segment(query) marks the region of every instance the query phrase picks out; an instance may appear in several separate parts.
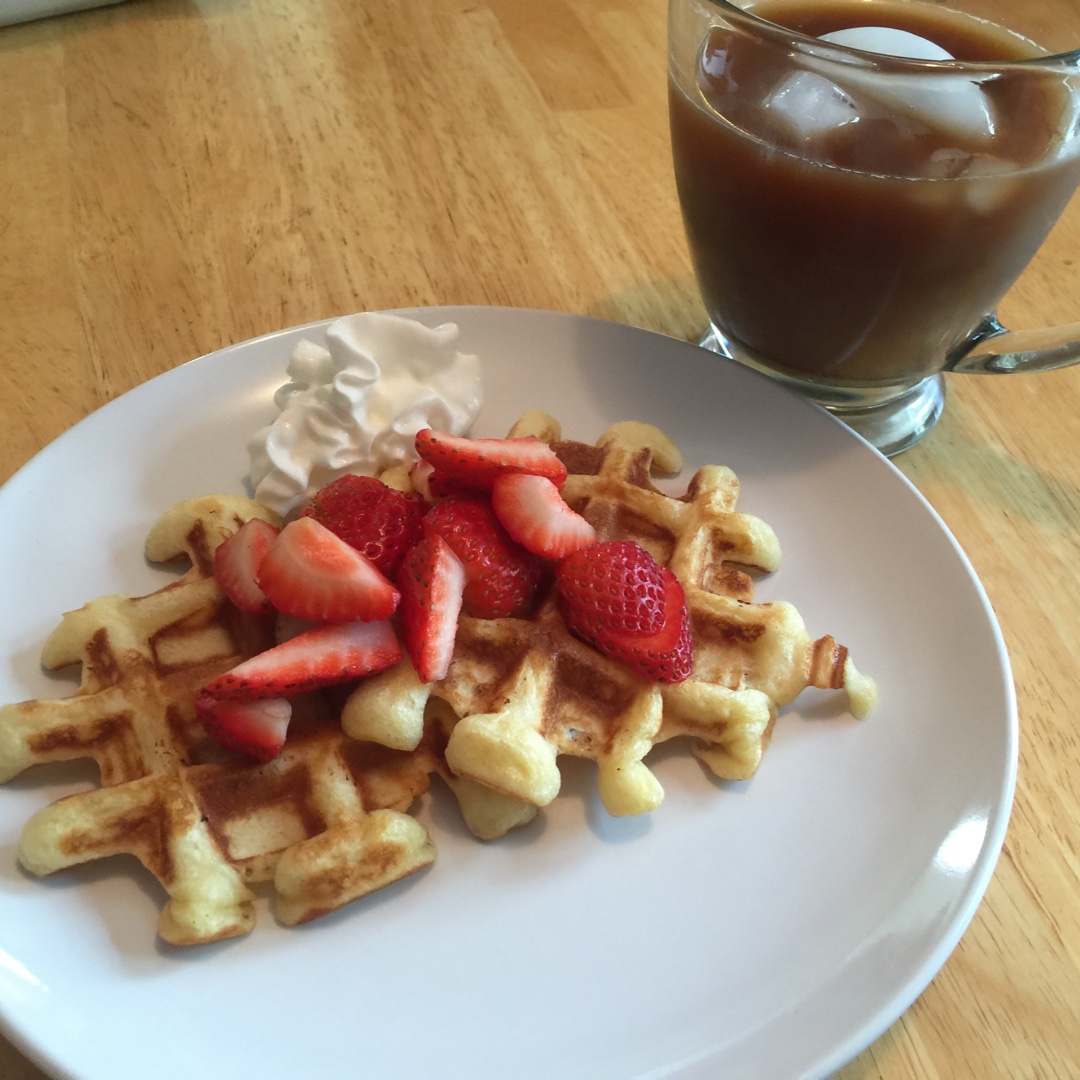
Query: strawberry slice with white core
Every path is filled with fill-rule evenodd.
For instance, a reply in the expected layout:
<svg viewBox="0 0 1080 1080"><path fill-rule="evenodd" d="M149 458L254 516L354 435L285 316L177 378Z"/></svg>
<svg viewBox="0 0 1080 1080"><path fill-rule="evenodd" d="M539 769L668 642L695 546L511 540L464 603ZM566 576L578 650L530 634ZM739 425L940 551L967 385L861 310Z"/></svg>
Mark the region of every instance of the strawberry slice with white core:
<svg viewBox="0 0 1080 1080"><path fill-rule="evenodd" d="M259 566L256 581L279 612L321 622L369 621L385 619L396 609L400 594L371 561L314 519L302 516L285 526Z"/></svg>
<svg viewBox="0 0 1080 1080"><path fill-rule="evenodd" d="M409 476L414 490L430 503L441 498L468 490L464 485L446 476L434 468L431 463L420 458L410 467Z"/></svg>
<svg viewBox="0 0 1080 1080"><path fill-rule="evenodd" d="M459 615L467 576L462 562L441 536L431 534L413 546L406 555L398 577L402 598L400 608L403 644L422 682L429 683L445 677L452 657Z"/></svg>
<svg viewBox="0 0 1080 1080"><path fill-rule="evenodd" d="M195 712L210 738L225 749L251 757L260 762L270 761L280 753L284 745L292 708L291 703L282 697L250 701L220 700L204 690L198 693L195 700Z"/></svg>
<svg viewBox="0 0 1080 1080"><path fill-rule="evenodd" d="M435 498L429 487L429 479L434 470L434 466L422 459L418 459L409 469L409 476L413 489L429 502Z"/></svg>
<svg viewBox="0 0 1080 1080"><path fill-rule="evenodd" d="M383 670L402 660L401 649L390 623L384 622L359 622L319 625L246 660L208 684L203 692L216 699L245 701L291 696L323 687L354 680Z"/></svg>
<svg viewBox="0 0 1080 1080"><path fill-rule="evenodd" d="M263 559L278 538L280 530L269 522L260 518L251 518L216 548L214 554L214 576L225 595L237 608L253 614L267 614L273 611L273 604L257 583L257 571Z"/></svg>
<svg viewBox="0 0 1080 1080"><path fill-rule="evenodd" d="M550 559L560 559L597 542L598 538L593 526L567 505L554 483L546 477L523 473L514 473L497 477L492 488L492 506L500 522L512 538L532 553Z"/></svg>
<svg viewBox="0 0 1080 1080"><path fill-rule="evenodd" d="M423 428L416 436L415 447L419 456L434 466L435 474L443 481L451 481L473 489L490 490L496 478L506 473L524 473L545 476L561 489L567 477L567 469L549 445L533 436L505 439L469 438Z"/></svg>

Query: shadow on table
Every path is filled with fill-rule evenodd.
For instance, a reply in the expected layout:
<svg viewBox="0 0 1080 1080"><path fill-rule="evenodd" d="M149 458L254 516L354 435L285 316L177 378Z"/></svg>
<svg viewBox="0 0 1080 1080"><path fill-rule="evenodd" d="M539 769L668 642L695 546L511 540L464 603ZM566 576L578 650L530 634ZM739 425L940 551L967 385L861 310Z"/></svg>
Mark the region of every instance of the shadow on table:
<svg viewBox="0 0 1080 1080"><path fill-rule="evenodd" d="M901 470L933 500L933 488L940 486L961 494L966 501L999 510L1010 518L1061 534L1073 532L1074 507L1080 503L1080 487L1062 480L995 444L985 433L967 421L967 414L955 404L951 410L948 405L938 426L924 442L895 459ZM1048 380L1048 375L1028 375L1015 377ZM1048 407L1053 407L1052 388L1047 386ZM977 378L971 375L954 378Z"/></svg>

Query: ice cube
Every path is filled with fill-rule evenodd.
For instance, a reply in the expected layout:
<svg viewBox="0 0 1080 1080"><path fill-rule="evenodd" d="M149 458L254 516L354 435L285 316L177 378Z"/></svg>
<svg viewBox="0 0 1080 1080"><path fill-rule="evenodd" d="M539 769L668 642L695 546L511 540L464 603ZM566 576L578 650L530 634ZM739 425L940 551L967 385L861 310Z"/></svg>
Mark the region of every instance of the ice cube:
<svg viewBox="0 0 1080 1080"><path fill-rule="evenodd" d="M898 120L912 122L936 130L946 130L963 141L977 141L994 136L995 127L986 96L978 80L963 76L935 73L890 73L863 71L853 68L844 71L843 82L860 96L865 93ZM822 35L821 40L861 51L910 59L940 62L954 60L953 56L934 42L909 32L888 27L869 26L845 29Z"/></svg>
<svg viewBox="0 0 1080 1080"><path fill-rule="evenodd" d="M974 155L969 151L950 147L936 150L931 154L927 164L926 179L954 179L962 176L972 163Z"/></svg>
<svg viewBox="0 0 1080 1080"><path fill-rule="evenodd" d="M1024 180L1022 167L1018 163L983 153L951 148L940 148L930 155L924 182L910 185L907 193L909 198L928 206L958 206L958 199L962 197L970 209L982 216L1000 211L1006 202L1017 195Z"/></svg>
<svg viewBox="0 0 1080 1080"><path fill-rule="evenodd" d="M788 129L788 134L798 139L808 140L818 133L850 123L859 118L857 106L851 97L829 79L809 71L800 71L788 77L764 101L764 106L777 122Z"/></svg>
<svg viewBox="0 0 1080 1080"><path fill-rule="evenodd" d="M904 58L931 61L953 60L953 56L935 43L910 32L888 27L869 26L844 29L822 35L820 40L867 52Z"/></svg>
<svg viewBox="0 0 1080 1080"><path fill-rule="evenodd" d="M1020 167L1014 162L984 154L975 154L970 164L963 175L967 179L966 194L969 206L977 213L987 215L999 211L1006 202L1018 193L1022 180Z"/></svg>

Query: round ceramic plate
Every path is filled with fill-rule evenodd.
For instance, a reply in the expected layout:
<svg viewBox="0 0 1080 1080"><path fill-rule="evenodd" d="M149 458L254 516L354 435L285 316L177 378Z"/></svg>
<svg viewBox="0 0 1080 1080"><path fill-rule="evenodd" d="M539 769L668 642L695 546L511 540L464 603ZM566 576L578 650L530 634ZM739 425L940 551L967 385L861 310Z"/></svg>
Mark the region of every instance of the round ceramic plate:
<svg viewBox="0 0 1080 1080"><path fill-rule="evenodd" d="M681 745L667 744L649 757L667 795L649 816L613 820L600 809L589 763L566 763L563 794L529 827L490 845L470 838L441 786L422 798L418 811L440 850L432 868L297 930L277 926L265 893L249 937L183 951L154 941L162 890L133 860L115 859L36 881L16 868L14 853L22 822L46 802L97 783L93 770L76 764L32 770L0 790L0 1010L7 1035L49 1072L79 1080L361 1077L396 1080L508 1077L520 1080L692 1077L777 1080L826 1076L865 1047L915 999L954 948L986 888L1006 830L1015 776L1016 716L1008 663L994 615L970 565L940 520L893 466L826 414L755 374L682 341L583 317L488 307L405 311L429 325L458 322L462 349L482 356L487 398L473 433L500 436L523 410L543 408L561 419L567 437L593 441L610 422L630 418L657 423L683 447L689 474L705 462L730 465L742 480L740 508L771 523L784 546L783 568L760 583L758 598L793 601L813 636L833 634L880 686L880 706L864 721L851 719L842 696L810 691L783 711L757 777L745 784L714 781ZM275 414L271 397L300 338L322 339L323 323L252 340L176 368L103 407L46 448L0 491L0 703L70 693L74 678L50 676L37 665L41 645L63 612L105 592L150 592L170 577L141 556L146 529L173 501L203 493L245 491L248 436Z"/></svg>

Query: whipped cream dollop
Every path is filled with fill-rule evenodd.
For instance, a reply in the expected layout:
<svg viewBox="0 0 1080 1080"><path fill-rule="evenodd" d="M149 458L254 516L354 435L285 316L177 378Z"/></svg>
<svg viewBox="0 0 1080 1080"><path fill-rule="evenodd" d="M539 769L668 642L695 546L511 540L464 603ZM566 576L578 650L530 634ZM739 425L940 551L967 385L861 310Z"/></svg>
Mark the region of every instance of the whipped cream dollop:
<svg viewBox="0 0 1080 1080"><path fill-rule="evenodd" d="M322 486L347 473L374 475L393 465L414 460L414 435L425 426L462 435L469 431L483 399L479 358L458 352L459 328L451 322L432 329L412 319L383 313L361 313L334 320L325 331L325 347L306 339L298 344L285 370L289 380L275 391L274 401L280 412L276 419L253 435L248 444L251 482L258 502L284 516L301 506Z"/></svg>

